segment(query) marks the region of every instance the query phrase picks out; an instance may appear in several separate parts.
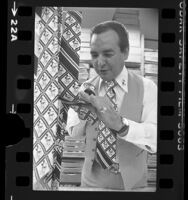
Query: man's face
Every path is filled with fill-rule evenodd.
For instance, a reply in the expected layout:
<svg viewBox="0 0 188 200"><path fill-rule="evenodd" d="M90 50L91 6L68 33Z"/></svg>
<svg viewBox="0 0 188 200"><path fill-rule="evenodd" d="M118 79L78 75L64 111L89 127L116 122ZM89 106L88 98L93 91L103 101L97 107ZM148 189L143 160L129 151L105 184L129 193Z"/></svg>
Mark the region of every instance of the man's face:
<svg viewBox="0 0 188 200"><path fill-rule="evenodd" d="M96 71L103 80L108 81L109 81L115 78L119 75L123 68L124 64L124 60L126 60L128 56L128 50L124 52L121 52L119 45L119 38L116 32L112 30L107 31L100 34L93 34L91 40L91 51L92 63Z"/></svg>

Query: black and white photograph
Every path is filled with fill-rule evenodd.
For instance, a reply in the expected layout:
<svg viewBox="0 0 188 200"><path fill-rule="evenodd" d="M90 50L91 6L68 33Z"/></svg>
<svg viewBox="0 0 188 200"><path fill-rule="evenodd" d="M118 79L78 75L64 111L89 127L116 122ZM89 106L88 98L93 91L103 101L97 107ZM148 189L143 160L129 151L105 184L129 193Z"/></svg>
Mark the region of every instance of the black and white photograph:
<svg viewBox="0 0 188 200"><path fill-rule="evenodd" d="M156 192L157 185L157 146L158 74L158 38L159 30L158 9L150 8L127 8L93 7L35 7L34 38L34 70L33 103L33 171L32 190L37 191L106 191L129 192Z"/></svg>

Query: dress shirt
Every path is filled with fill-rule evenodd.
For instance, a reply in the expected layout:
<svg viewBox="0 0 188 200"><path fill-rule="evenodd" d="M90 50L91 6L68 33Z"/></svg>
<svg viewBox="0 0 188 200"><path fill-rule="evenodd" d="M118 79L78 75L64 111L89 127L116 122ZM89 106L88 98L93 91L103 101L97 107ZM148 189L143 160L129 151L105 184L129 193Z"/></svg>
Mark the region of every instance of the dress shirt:
<svg viewBox="0 0 188 200"><path fill-rule="evenodd" d="M143 110L140 123L127 119L129 123L129 129L128 133L124 136L117 135L120 137L131 143L132 143L141 148L154 154L157 150L157 88L156 84L152 81L143 77L142 77L144 85L143 106ZM120 74L116 77L116 80L118 84L114 89L114 90L116 94L116 103L119 109L121 106L125 92L129 93L128 92L128 71L126 67L124 67ZM79 119L77 114L73 109L69 109L68 114L67 126L66 127L69 134L73 136L72 133L71 128L80 123L80 119ZM100 78L98 92L99 96L104 96L106 92L105 89L104 85L104 81Z"/></svg>

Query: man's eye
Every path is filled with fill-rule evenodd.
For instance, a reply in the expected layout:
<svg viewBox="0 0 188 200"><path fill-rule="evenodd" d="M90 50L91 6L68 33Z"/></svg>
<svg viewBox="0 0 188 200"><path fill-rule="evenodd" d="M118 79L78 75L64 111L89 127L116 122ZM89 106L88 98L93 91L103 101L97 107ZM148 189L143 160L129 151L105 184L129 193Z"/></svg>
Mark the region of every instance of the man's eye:
<svg viewBox="0 0 188 200"><path fill-rule="evenodd" d="M113 56L113 54L104 54L105 57L109 57L108 58Z"/></svg>
<svg viewBox="0 0 188 200"><path fill-rule="evenodd" d="M91 54L92 59L93 58L97 58L99 56L96 54Z"/></svg>

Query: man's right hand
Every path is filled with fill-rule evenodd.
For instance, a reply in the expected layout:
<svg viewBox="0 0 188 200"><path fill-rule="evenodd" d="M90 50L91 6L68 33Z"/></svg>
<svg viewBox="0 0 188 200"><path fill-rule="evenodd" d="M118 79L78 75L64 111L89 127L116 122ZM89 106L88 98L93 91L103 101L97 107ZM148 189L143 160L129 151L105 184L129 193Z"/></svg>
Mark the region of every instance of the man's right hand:
<svg viewBox="0 0 188 200"><path fill-rule="evenodd" d="M84 90L86 91L81 91L79 92L80 98L80 99L85 101L86 102L85 106L84 103L81 107L85 108L92 112L92 113L96 113L96 108L92 106L92 104L90 102L90 96L94 96L95 94L92 90L88 89ZM78 116L81 120L85 120L83 115L82 112L78 112Z"/></svg>

